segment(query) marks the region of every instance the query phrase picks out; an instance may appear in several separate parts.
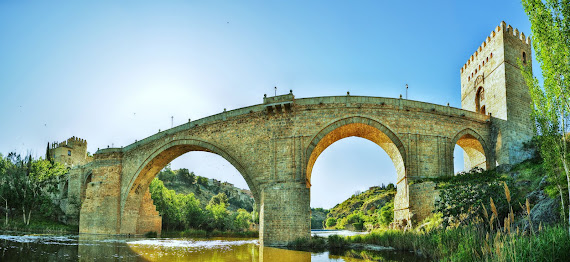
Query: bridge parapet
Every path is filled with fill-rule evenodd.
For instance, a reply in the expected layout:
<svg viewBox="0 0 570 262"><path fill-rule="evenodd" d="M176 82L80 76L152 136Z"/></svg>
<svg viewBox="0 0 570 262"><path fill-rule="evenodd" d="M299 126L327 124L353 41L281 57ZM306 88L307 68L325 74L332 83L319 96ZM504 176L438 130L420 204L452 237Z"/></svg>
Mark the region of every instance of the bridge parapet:
<svg viewBox="0 0 570 262"><path fill-rule="evenodd" d="M417 101L398 98L377 97L359 96L330 96L326 97L301 98L294 101L298 105L316 105L339 104L344 103L348 107L376 106L380 109L392 109L424 111L446 115L453 117L464 117L472 120L484 122L490 119L490 116L475 112L453 107Z"/></svg>
<svg viewBox="0 0 570 262"><path fill-rule="evenodd" d="M157 139L199 126L205 125L230 118L267 111L267 106L276 107L277 104L282 104L282 109L293 108L293 103L298 106L343 104L347 107L351 108L364 107L376 107L379 109L390 109L414 111L423 111L453 117L459 117L482 122L490 120L491 116L471 111L453 107L399 98L376 97L362 96L336 96L316 97L296 99L292 93L285 95L270 97L264 97L264 104L259 104L223 112L196 120L162 131L124 147L125 148L113 148L99 149L96 154L116 152L126 152L139 146L153 141ZM271 110L275 113L275 107Z"/></svg>

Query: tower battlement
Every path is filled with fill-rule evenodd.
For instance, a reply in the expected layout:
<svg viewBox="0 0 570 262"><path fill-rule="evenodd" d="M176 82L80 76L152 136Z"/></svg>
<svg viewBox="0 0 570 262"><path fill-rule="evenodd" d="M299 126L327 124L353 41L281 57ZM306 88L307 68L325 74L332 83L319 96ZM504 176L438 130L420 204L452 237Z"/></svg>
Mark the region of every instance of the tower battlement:
<svg viewBox="0 0 570 262"><path fill-rule="evenodd" d="M471 56L460 70L462 77L465 75L468 81L468 82L474 80L477 76L482 67L483 67L487 64L489 59L492 59L498 55L497 53L493 54L495 42L499 44L505 42L505 38L509 38L508 41L513 42L515 40L526 49L531 49L531 38L523 33L502 21L491 33ZM530 59L530 56L524 58Z"/></svg>
<svg viewBox="0 0 570 262"><path fill-rule="evenodd" d="M53 160L61 163L68 167L85 164L92 161L92 157L87 155L87 141L83 139L74 136L62 142L53 142L49 148L48 153Z"/></svg>
<svg viewBox="0 0 570 262"><path fill-rule="evenodd" d="M67 147L71 148L80 147L85 147L85 149L87 145L87 141L83 139L73 136L65 141L59 142L53 142L51 146L51 149L53 149L61 147Z"/></svg>

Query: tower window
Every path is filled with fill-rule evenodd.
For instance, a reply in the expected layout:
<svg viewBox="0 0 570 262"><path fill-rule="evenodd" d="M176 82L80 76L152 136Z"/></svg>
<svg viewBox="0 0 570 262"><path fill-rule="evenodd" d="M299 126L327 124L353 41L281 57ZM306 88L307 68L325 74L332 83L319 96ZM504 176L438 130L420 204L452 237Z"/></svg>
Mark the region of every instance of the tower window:
<svg viewBox="0 0 570 262"><path fill-rule="evenodd" d="M524 51L522 54L522 58L523 64L526 64L526 54Z"/></svg>
<svg viewBox="0 0 570 262"><path fill-rule="evenodd" d="M68 150L68 156L71 156L71 152L72 151Z"/></svg>

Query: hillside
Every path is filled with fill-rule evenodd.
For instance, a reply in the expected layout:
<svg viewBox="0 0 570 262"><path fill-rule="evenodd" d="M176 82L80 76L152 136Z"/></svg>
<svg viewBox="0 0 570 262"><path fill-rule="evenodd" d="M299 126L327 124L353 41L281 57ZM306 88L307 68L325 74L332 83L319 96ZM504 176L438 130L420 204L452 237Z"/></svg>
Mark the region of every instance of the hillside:
<svg viewBox="0 0 570 262"><path fill-rule="evenodd" d="M393 219L393 206L396 189L392 183L387 186L376 186L372 187L366 191L359 194L355 194L346 200L329 210L325 224L325 228L332 229L365 230L370 230L375 228L386 227Z"/></svg>
<svg viewBox="0 0 570 262"><path fill-rule="evenodd" d="M241 189L233 186L233 184L203 177L197 175L184 168L172 171L168 165L167 167L158 173L157 178L163 181L165 187L180 194L188 194L193 193L196 199L198 199L202 208L206 207L212 197L220 193L224 193L228 198L228 210L235 211L241 208L251 212L253 211L254 203L253 196L249 190Z"/></svg>

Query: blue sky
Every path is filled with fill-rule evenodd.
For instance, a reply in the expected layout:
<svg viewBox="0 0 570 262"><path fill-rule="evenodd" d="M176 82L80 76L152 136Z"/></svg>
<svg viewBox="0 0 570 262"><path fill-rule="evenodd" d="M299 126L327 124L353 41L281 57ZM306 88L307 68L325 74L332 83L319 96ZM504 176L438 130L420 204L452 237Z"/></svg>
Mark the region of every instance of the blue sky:
<svg viewBox="0 0 570 262"><path fill-rule="evenodd" d="M175 125L224 111L261 103L264 93L273 94L273 87L278 86L278 93L287 93L291 88L297 97L344 95L348 90L353 95L396 97L405 92L405 84L409 84L409 99L460 107L460 68L496 26L503 20L529 35L530 25L519 1L174 1L0 1L0 153L13 152L43 156L47 141L59 141L75 136L87 139L91 153L108 145L124 146L170 127L172 115ZM383 183L395 182L395 170L386 154L371 142L357 138L348 138L330 146L317 161L313 172L312 206L330 207L359 190ZM219 157L205 153L189 153L174 161L173 168L185 167L201 175L229 181L245 188L245 182L231 165Z"/></svg>

